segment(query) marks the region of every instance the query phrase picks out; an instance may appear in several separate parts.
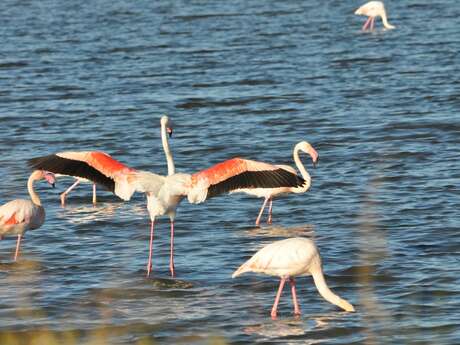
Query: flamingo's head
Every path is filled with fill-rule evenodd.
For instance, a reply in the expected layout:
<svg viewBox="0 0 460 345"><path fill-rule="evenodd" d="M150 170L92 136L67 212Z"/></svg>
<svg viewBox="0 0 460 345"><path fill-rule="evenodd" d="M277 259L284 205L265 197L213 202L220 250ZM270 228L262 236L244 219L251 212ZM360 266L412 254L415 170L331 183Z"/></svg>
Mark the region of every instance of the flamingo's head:
<svg viewBox="0 0 460 345"><path fill-rule="evenodd" d="M56 180L54 173L50 172L43 170L36 170L32 172L31 178L34 180L36 180L45 179L54 189Z"/></svg>
<svg viewBox="0 0 460 345"><path fill-rule="evenodd" d="M166 128L167 134L168 132L169 137L172 137L173 129L172 121L171 121L167 115L163 115L161 118L161 126Z"/></svg>
<svg viewBox="0 0 460 345"><path fill-rule="evenodd" d="M55 187L56 179L54 174L52 172L44 171L43 172L43 177L54 189Z"/></svg>
<svg viewBox="0 0 460 345"><path fill-rule="evenodd" d="M316 165L319 159L319 155L315 149L306 141L303 141L298 144L299 151L300 150L310 155L312 159L313 163L313 166L316 167Z"/></svg>

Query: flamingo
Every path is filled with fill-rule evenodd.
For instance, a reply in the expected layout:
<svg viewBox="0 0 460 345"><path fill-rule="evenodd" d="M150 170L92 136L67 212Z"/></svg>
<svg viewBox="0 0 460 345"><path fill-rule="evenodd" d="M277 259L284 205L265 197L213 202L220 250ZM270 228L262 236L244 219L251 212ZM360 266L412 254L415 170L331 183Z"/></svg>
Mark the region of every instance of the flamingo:
<svg viewBox="0 0 460 345"><path fill-rule="evenodd" d="M374 26L374 22L376 17L380 16L383 24L386 29L393 29L396 27L390 24L389 25L387 18L386 13L383 2L379 1L371 1L358 8L355 12L356 16L357 15L369 16L362 28L363 32L368 28L373 31Z"/></svg>
<svg viewBox="0 0 460 345"><path fill-rule="evenodd" d="M285 282L289 280L294 307L294 315L300 316L300 308L297 300L296 287L294 277L312 275L315 284L321 296L326 300L349 312L355 312L354 307L347 301L334 294L328 287L323 274L320 255L315 243L311 239L297 237L274 242L266 246L261 249L235 271L232 276L232 279L246 272L250 272L263 273L268 275L280 277L280 283L271 312L272 319L276 319L278 305Z"/></svg>
<svg viewBox="0 0 460 345"><path fill-rule="evenodd" d="M6 235L17 235L17 242L14 257L14 261L16 261L18 256L21 239L24 233L28 230L33 230L41 227L45 220L45 211L38 195L34 190L33 183L38 180L44 179L54 187L55 181L55 177L52 173L41 170L34 170L31 174L28 180L27 187L31 200L16 199L0 206L0 240Z"/></svg>
<svg viewBox="0 0 460 345"><path fill-rule="evenodd" d="M310 175L303 165L299 157L299 150L310 155L315 167L319 157L317 152L307 141L301 141L295 145L293 152L294 161L301 174L301 178L305 181L301 186L295 187L267 188L253 188L239 189L232 191L232 193L241 192L259 197L263 197L265 198L255 223L256 226L259 226L261 217L268 201L269 205L268 218L267 223L272 224L272 211L273 197L283 194L292 193L304 193L309 190L311 183L311 179ZM284 165L273 165L271 169L281 169L292 175L297 175L295 169L290 166Z"/></svg>
<svg viewBox="0 0 460 345"><path fill-rule="evenodd" d="M233 158L215 165L205 170L192 174L176 173L173 157L169 146L168 137L172 132L172 121L165 115L161 119L161 138L168 168L168 175L164 176L146 171L132 169L125 166L109 174L103 167L87 159L67 160L59 159L69 157L68 153L60 153L58 158L54 155L35 158L28 162L34 168L42 167L55 173L65 173L68 164L74 165L75 175L90 179L94 182L98 172L106 177L98 183L105 183L106 187L111 187L115 194L124 200L129 200L135 191L147 194L147 208L150 218L150 232L149 253L147 267L147 277L149 277L152 269L152 257L155 219L161 216L168 216L170 220L170 262L169 266L171 277L175 277L174 254L174 224L178 205L186 196L190 203L200 203L212 197L239 189L264 188L279 188L300 187L307 183L304 179L289 171L270 164L238 158ZM104 157L112 164L116 166L121 163L108 156Z"/></svg>

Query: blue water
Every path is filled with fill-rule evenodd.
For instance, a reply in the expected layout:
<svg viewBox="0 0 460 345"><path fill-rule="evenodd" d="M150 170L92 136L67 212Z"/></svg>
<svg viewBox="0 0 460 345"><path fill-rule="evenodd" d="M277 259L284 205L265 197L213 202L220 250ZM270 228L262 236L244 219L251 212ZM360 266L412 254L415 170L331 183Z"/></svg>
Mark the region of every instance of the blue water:
<svg viewBox="0 0 460 345"><path fill-rule="evenodd" d="M263 200L241 195L222 196L201 205L181 204L176 221L176 280L169 279L169 220L161 219L156 229L153 278L145 278L149 230L148 216L142 194L125 203L99 188L97 206L91 206L91 185L81 185L69 196L66 208L59 205L59 196L73 181L61 178L55 191L37 183L48 217L41 229L26 233L18 263L11 262L16 238L0 241L0 344L43 342L49 344L148 344L152 343L211 344L456 344L460 340L459 193L458 146L460 142L460 6L454 0L385 2L393 31L382 31L380 20L374 33L360 32L365 18L352 15L361 1L125 1L1 1L0 54L0 203L26 196L27 158L68 150L104 150L129 166L166 174L166 165L160 142L159 119L166 112L175 123L171 145L178 171L192 173L234 156L294 166L291 150L297 141L308 140L320 154L320 165L314 170L309 159L302 157L313 178L310 192L274 200L274 225L252 226ZM314 237L319 248L330 288L356 306L356 314L342 312L319 296L310 278L297 279L302 318L293 318L289 290L285 290L276 322L268 318L278 280L253 274L231 279L232 272L265 244L291 236Z"/></svg>

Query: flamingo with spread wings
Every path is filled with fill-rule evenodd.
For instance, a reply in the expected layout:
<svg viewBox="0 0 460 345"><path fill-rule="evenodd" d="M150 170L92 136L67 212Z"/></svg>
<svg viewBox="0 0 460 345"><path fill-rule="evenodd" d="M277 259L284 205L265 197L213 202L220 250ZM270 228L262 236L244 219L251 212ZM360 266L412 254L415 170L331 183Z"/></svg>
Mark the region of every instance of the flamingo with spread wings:
<svg viewBox="0 0 460 345"><path fill-rule="evenodd" d="M15 262L18 256L22 235L28 230L33 230L41 227L45 220L45 211L41 203L41 201L33 186L34 181L44 179L54 187L55 179L54 174L41 170L33 171L28 180L27 187L31 200L17 199L0 206L0 239L9 235L17 235L17 241L14 259Z"/></svg>
<svg viewBox="0 0 460 345"><path fill-rule="evenodd" d="M115 194L124 200L129 200L134 192L144 192L147 197L147 207L151 221L150 230L149 257L147 267L147 276L149 276L152 268L152 257L155 219L160 216L167 215L170 219L171 238L170 257L170 275L175 276L174 257L174 224L177 207L186 196L190 203L200 203L210 198L221 194L239 190L285 188L304 188L309 182L291 171L270 164L238 158L234 158L215 165L192 175L175 172L175 167L167 136L172 130L171 122L167 116L162 116L161 121L161 135L163 147L168 166L168 177L144 171L128 168L124 168L109 174L95 164L82 159L69 162L69 164L78 164L78 168L74 168L81 176L97 182L94 178L98 173L106 177L99 182L111 187ZM41 167L56 173L67 170L65 161L60 160L61 164L55 164L56 160L55 156L47 156L33 159L28 162L34 168ZM66 154L61 153L59 157L64 158Z"/></svg>

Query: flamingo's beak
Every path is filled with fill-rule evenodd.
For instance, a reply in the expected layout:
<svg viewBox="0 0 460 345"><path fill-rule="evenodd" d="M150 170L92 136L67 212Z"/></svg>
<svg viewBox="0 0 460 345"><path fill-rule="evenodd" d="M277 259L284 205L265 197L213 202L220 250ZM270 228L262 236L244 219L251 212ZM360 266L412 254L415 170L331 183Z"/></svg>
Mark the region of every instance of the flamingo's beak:
<svg viewBox="0 0 460 345"><path fill-rule="evenodd" d="M55 188L55 185L56 179L54 174L50 172L45 172L44 177L49 184L54 188Z"/></svg>
<svg viewBox="0 0 460 345"><path fill-rule="evenodd" d="M167 130L167 132L170 138L172 137L173 132L172 128L168 127Z"/></svg>
<svg viewBox="0 0 460 345"><path fill-rule="evenodd" d="M313 163L313 167L316 168L318 164L319 160L319 156L318 155L316 159Z"/></svg>

